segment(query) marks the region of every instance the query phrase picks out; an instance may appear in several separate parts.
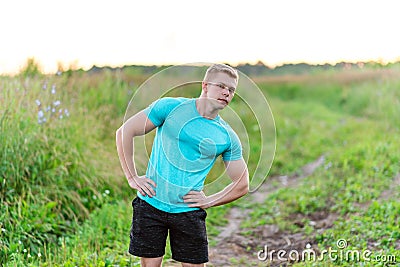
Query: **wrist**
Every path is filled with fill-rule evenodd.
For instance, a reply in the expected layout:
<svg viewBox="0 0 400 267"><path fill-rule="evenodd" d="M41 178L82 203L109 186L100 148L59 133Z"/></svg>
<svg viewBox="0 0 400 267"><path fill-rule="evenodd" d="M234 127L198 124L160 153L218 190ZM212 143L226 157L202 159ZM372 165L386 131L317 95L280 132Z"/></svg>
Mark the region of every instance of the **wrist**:
<svg viewBox="0 0 400 267"><path fill-rule="evenodd" d="M212 207L214 203L212 202L214 201L212 197L206 197L205 203L202 208L205 209Z"/></svg>
<svg viewBox="0 0 400 267"><path fill-rule="evenodd" d="M133 181L137 179L138 178L140 177L138 175L134 175L128 174L130 175L126 175L126 177L128 181Z"/></svg>

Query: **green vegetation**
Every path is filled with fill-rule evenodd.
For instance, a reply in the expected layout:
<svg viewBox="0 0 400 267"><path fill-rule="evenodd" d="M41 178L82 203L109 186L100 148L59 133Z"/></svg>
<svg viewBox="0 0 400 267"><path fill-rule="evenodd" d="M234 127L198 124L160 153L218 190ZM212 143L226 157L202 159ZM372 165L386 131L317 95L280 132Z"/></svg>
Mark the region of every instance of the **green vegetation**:
<svg viewBox="0 0 400 267"><path fill-rule="evenodd" d="M137 88L151 73L129 68L115 71L109 70L68 72L68 75L50 76L38 75L39 68L16 77L0 77L0 264L6 266L138 266L138 259L128 254L130 221L132 213L130 202L134 195L123 177L115 149L115 130L121 125L127 104ZM334 70L318 71L311 74L287 77L259 76L255 80L269 101L275 118L277 133L277 151L270 175L289 175L300 172L301 167L323 155L326 162L311 175L305 178L294 188L282 188L267 195L264 203L256 204L250 202L248 197L227 206L208 209L208 229L212 246L220 228L228 222L225 217L231 205L251 209L249 219L241 224L250 237L255 227L274 223L284 231L301 232L312 237L320 249L335 247L339 238L347 240L349 249L370 249L374 258L377 254L396 255L400 261L399 246L399 184L393 184L393 178L400 173L399 133L400 91L399 69L395 66L388 68L363 69L348 71ZM332 228L316 235L309 217L318 212L337 214L337 219ZM353 262L327 260L326 264L352 266ZM230 263L241 267L246 262L241 254ZM295 225L291 219L295 215L302 215L304 226ZM249 131L250 140L260 140L255 131ZM143 173L145 158L137 158L141 163L138 167ZM381 193L389 191L390 198L380 199ZM298 266L313 266L314 262L302 262ZM258 151L255 143L251 142L251 151ZM249 166L255 166L254 158L250 157ZM212 173L220 173L220 163ZM244 122L251 129L251 120ZM168 250L166 260L171 256Z"/></svg>
<svg viewBox="0 0 400 267"><path fill-rule="evenodd" d="M325 164L304 180L297 186L292 188L282 188L268 195L262 204L251 205L252 210L250 218L241 225L250 229L258 225L275 224L283 230L294 232L301 232L311 237L316 232L310 224L312 215L321 212L337 214L338 218L331 229L315 236L315 241L321 250L330 248L337 249L336 241L344 238L349 244L348 250L355 249L361 250L372 249L372 261L378 255L394 255L400 261L399 246L399 184L394 184L394 178L400 173L399 130L400 94L397 89L400 84L399 78L380 78L343 84L341 80L333 80L326 84L314 83L311 76L309 81L302 83L278 83L272 86L267 84L261 86L269 96L277 125L278 137L278 145L272 173L279 175L288 175L298 172L301 166L316 159L321 155L325 155ZM325 262L338 266L354 266L354 261L347 262L338 260L332 262L325 256ZM383 200L378 199L384 191L392 189L390 198ZM295 216L304 218L300 226L292 223Z"/></svg>
<svg viewBox="0 0 400 267"><path fill-rule="evenodd" d="M76 226L88 218L90 213L116 197L120 199L129 196L129 191L121 189L125 182L117 171L119 167L114 150L114 133L128 100L128 85L124 83L115 84L117 79L112 74L104 74L100 77L91 78L78 76L68 80L62 77L33 78L35 77L19 78L1 77L1 103L0 128L1 152L0 159L1 165L0 172L1 182L0 186L1 210L0 215L1 239L0 259L2 263L19 261L23 255L45 255L43 251L45 247L58 246L59 239L76 231ZM104 161L109 163L106 168Z"/></svg>

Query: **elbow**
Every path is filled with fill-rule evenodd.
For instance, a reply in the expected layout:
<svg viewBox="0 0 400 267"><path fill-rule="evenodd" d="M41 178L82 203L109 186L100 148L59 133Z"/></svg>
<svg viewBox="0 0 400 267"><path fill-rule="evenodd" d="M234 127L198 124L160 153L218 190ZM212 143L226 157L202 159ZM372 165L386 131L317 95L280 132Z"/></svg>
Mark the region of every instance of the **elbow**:
<svg viewBox="0 0 400 267"><path fill-rule="evenodd" d="M123 144L123 139L125 138L124 136L124 132L122 127L120 127L115 133L115 139L117 147L121 147Z"/></svg>
<svg viewBox="0 0 400 267"><path fill-rule="evenodd" d="M248 192L249 194L249 185L247 182L245 186L244 185L242 190L243 196L247 194Z"/></svg>
<svg viewBox="0 0 400 267"><path fill-rule="evenodd" d="M246 177L242 177L241 181L238 185L238 187L237 189L239 193L240 197L241 197L247 194L248 192L249 194L249 180L248 176L244 176Z"/></svg>
<svg viewBox="0 0 400 267"><path fill-rule="evenodd" d="M118 128L116 131L116 135L119 136L117 135L122 135L122 127Z"/></svg>
<svg viewBox="0 0 400 267"><path fill-rule="evenodd" d="M116 132L115 135L116 133L116 142L118 143L122 136L122 131L120 127Z"/></svg>
<svg viewBox="0 0 400 267"><path fill-rule="evenodd" d="M246 170L244 174L241 179L243 184L242 187L243 195L247 195L245 194L249 193L249 174L247 168L246 169Z"/></svg>

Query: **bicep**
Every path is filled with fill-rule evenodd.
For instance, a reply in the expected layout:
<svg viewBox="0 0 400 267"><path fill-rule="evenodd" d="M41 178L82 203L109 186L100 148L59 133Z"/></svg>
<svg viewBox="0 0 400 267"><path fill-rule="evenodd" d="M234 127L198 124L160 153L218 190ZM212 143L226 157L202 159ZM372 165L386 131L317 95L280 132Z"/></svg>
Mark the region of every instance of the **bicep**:
<svg viewBox="0 0 400 267"><path fill-rule="evenodd" d="M138 136L143 135L151 131L157 127L153 124L153 123L148 117L144 110L142 110L127 120L120 128L124 135L134 136Z"/></svg>
<svg viewBox="0 0 400 267"><path fill-rule="evenodd" d="M248 172L247 165L242 157L241 159L232 161L224 161L226 171L229 177L234 181L236 181L243 178L247 179L248 177Z"/></svg>

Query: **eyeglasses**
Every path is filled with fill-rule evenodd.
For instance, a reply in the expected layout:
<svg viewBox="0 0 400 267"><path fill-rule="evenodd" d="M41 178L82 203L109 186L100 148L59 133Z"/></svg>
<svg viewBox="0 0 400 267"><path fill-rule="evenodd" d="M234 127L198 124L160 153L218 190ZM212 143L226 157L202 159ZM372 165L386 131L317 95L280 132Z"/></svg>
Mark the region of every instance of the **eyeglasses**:
<svg viewBox="0 0 400 267"><path fill-rule="evenodd" d="M234 94L236 89L237 88L227 86L221 83L207 82L205 83L208 84L214 85L220 88L221 89L226 89L228 90L230 94Z"/></svg>

